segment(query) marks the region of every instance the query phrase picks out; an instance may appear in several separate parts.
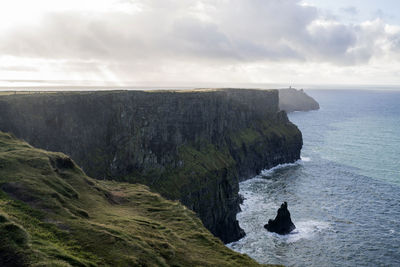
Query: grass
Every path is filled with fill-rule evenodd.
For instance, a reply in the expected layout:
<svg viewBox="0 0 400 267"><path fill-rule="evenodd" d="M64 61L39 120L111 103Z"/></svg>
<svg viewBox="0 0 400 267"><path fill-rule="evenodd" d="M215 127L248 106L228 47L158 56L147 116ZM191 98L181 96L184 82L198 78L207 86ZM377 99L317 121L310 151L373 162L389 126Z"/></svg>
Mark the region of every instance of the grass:
<svg viewBox="0 0 400 267"><path fill-rule="evenodd" d="M258 264L246 255L242 255L229 249L218 239L211 235L194 213L176 201L168 201L158 194L150 192L144 185L95 180L88 177L73 161L63 154L49 152L35 148L9 134L0 132L0 266L24 265L35 266L222 266L257 266ZM213 168L218 169L220 165L231 164L232 159L222 152L218 152L210 146L203 151L186 148L181 152L190 158L202 158L200 166L193 160L190 167L200 174L207 169ZM213 153L215 160L204 159L209 153Z"/></svg>
<svg viewBox="0 0 400 267"><path fill-rule="evenodd" d="M290 123L285 124L281 123L272 122L268 120L260 120L255 122L249 127L245 129L230 135L230 137L234 144L238 147L244 144L247 145L260 141L263 139L271 139L277 137L281 139L291 139L296 138L297 131L296 130L296 126ZM287 141L293 141L292 139Z"/></svg>
<svg viewBox="0 0 400 267"><path fill-rule="evenodd" d="M211 183L215 184L217 179L223 179L223 176L219 175L221 171L234 169L235 163L228 151L223 149L219 150L213 145L208 143L203 146L196 148L190 145L184 145L179 148L179 156L182 160L182 166L177 168L169 167L163 175L163 178L158 181L154 185L155 190L163 195L171 199L179 199L181 195L188 194L189 192L185 192L185 188L190 190L191 192L199 190L202 188L213 188L213 186L207 186Z"/></svg>

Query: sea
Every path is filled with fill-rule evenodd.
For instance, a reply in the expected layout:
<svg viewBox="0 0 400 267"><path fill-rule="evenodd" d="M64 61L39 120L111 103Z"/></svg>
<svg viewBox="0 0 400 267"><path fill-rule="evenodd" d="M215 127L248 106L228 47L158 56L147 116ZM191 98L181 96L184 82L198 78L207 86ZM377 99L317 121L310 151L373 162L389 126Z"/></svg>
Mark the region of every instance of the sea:
<svg viewBox="0 0 400 267"><path fill-rule="evenodd" d="M301 154L301 160L293 164L281 165L269 170L265 170L259 175L240 184L240 192L245 198L238 216L239 224L247 232L244 238L227 246L250 256L260 263L290 266L400 266L400 90L306 90L307 93L319 102L321 110L289 113L289 118L302 131L304 144ZM266 231L263 227L270 218L274 218L279 207L283 201L288 201L288 207L293 221L297 228L291 234L283 236Z"/></svg>

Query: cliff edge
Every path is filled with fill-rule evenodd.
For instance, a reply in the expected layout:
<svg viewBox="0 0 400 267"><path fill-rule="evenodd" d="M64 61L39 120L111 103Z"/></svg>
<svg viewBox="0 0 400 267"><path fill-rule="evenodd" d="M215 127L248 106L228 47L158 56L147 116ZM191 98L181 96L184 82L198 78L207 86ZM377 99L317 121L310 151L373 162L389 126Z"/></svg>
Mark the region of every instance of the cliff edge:
<svg viewBox="0 0 400 267"><path fill-rule="evenodd" d="M310 96L305 93L303 89L298 90L293 88L287 89L279 89L279 106L280 110L283 110L287 112L300 111L304 111L317 110L320 108L318 102Z"/></svg>
<svg viewBox="0 0 400 267"><path fill-rule="evenodd" d="M22 138L37 147L52 151L60 151L68 155L83 168L88 175L100 180L112 180L144 184L168 199L178 200L198 214L206 228L225 242L231 242L241 238L244 234L236 219L236 215L239 210L239 181L252 177L264 169L283 163L293 162L299 159L302 142L301 132L288 119L285 112L279 110L278 90L216 89L211 90L177 91L128 91L82 92L4 96L0 97L0 130L14 133L17 137Z"/></svg>

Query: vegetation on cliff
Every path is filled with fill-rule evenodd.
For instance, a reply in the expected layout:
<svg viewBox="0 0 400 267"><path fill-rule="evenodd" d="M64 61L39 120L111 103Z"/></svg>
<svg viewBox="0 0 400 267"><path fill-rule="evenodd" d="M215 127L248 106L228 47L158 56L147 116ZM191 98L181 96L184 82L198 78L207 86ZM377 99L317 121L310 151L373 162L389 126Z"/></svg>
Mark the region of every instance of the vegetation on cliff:
<svg viewBox="0 0 400 267"><path fill-rule="evenodd" d="M126 266L257 266L255 262L247 256L236 253L227 248L205 228L194 212L175 201L166 200L156 193L150 192L146 186L108 181L101 181L90 178L66 155L37 149L9 134L0 132L0 266L7 266L95 266L99 265ZM183 153L195 153L190 150Z"/></svg>

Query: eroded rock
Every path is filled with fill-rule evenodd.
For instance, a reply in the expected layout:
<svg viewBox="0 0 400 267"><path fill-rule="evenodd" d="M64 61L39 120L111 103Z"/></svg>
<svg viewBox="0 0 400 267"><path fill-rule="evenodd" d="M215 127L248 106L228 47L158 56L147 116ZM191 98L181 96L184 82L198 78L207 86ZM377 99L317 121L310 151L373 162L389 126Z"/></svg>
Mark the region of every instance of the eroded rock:
<svg viewBox="0 0 400 267"><path fill-rule="evenodd" d="M292 221L291 218L290 213L287 208L287 202L284 202L278 210L277 215L274 220L270 219L266 225L263 226L268 230L268 231L277 233L283 235L288 234L293 231L296 227Z"/></svg>

